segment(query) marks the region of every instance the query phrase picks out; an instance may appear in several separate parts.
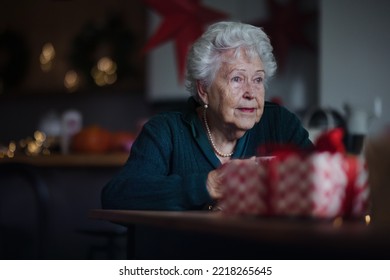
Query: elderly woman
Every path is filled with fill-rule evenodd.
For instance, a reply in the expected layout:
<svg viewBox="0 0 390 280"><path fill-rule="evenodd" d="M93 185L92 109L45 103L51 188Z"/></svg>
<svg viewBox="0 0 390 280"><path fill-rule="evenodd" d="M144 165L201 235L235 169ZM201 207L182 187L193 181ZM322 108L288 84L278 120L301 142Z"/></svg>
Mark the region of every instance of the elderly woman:
<svg viewBox="0 0 390 280"><path fill-rule="evenodd" d="M280 106L265 101L265 85L276 69L276 65L268 37L261 29L250 25L236 22L220 22L212 25L206 31L194 44L188 54L187 67L187 87L191 94L186 113L172 112L163 113L153 117L144 125L143 129L134 143L128 161L118 174L104 188L102 194L103 209L191 210L207 208L221 197L223 187L220 183L221 170L219 166L229 161L247 160L252 162L260 147L269 144L290 144L304 149L312 146L307 133L296 116Z"/></svg>

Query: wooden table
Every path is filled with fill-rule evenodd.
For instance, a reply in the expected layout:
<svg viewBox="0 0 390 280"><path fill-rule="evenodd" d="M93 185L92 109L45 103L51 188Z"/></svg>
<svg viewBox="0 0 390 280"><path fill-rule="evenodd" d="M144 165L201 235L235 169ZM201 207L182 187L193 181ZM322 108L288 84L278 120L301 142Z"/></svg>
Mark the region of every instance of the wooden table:
<svg viewBox="0 0 390 280"><path fill-rule="evenodd" d="M129 228L128 238L129 244L128 248L129 258L137 258L137 247L141 251L140 258L152 258L156 256L160 258L209 259L217 258L228 259L351 259L388 259L390 255L389 229L372 225L367 225L362 221L344 221L342 225L328 221L242 216L228 216L220 212L184 212L152 211L102 210L90 210L89 218L104 220L124 225ZM137 227L143 228L142 234L137 232ZM143 250L143 245L149 245L147 249ZM146 232L147 237L141 236ZM141 254L146 250L148 254ZM150 231L156 233L150 235ZM137 244L143 242L147 244ZM160 245L165 242L165 246Z"/></svg>
<svg viewBox="0 0 390 280"><path fill-rule="evenodd" d="M0 163L19 163L26 164L34 166L43 167L110 167L120 167L124 165L128 157L128 153L117 153L95 154L78 154L75 153L71 154L58 154L29 156L23 155L17 155L12 158L0 158Z"/></svg>

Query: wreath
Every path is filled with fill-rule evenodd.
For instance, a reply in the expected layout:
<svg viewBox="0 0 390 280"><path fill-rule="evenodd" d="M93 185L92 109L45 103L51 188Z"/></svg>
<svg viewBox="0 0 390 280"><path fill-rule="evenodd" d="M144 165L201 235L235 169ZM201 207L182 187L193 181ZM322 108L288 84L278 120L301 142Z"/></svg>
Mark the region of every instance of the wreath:
<svg viewBox="0 0 390 280"><path fill-rule="evenodd" d="M95 87L97 86L94 79L91 74L91 70L97 65L97 63L102 56L108 56L116 65L116 73L117 81L123 80L124 77L137 76L137 71L131 56L134 52L135 44L135 40L133 34L123 26L121 19L117 17L110 17L107 24L100 27L90 23L85 26L80 33L74 39L70 57L71 65L83 75L88 85Z"/></svg>
<svg viewBox="0 0 390 280"><path fill-rule="evenodd" d="M4 92L8 92L8 90L18 85L26 76L29 63L29 52L26 46L24 39L20 35L15 32L8 30L1 32L0 30L0 93Z"/></svg>

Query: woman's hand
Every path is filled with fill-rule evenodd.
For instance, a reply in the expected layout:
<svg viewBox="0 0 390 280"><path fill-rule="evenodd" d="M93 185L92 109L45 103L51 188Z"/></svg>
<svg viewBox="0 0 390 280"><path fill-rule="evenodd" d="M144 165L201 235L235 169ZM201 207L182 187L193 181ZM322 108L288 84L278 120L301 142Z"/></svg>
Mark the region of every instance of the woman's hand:
<svg viewBox="0 0 390 280"><path fill-rule="evenodd" d="M222 178L223 174L224 174L222 169L217 169L210 171L207 178L206 186L210 196L213 200L216 200L222 197Z"/></svg>
<svg viewBox="0 0 390 280"><path fill-rule="evenodd" d="M207 178L206 186L210 196L212 199L216 200L221 198L223 194L223 188L222 179L225 174L225 170L223 167L210 171ZM227 162L227 163L232 164L238 164L242 162L247 162L251 164L257 164L256 159L254 156L248 159L234 159Z"/></svg>

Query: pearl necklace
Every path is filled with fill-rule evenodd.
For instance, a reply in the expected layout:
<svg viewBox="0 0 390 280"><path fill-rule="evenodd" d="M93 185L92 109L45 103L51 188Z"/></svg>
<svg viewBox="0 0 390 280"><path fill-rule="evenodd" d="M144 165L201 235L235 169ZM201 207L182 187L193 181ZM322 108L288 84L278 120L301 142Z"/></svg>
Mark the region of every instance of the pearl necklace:
<svg viewBox="0 0 390 280"><path fill-rule="evenodd" d="M223 153L218 150L216 146L212 137L211 133L207 120L206 113L207 105L205 105L203 113L204 124L205 124L206 129L208 137L214 151L218 156L225 157L230 157L233 155L234 151L233 151L230 153Z"/></svg>

